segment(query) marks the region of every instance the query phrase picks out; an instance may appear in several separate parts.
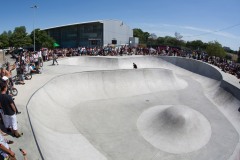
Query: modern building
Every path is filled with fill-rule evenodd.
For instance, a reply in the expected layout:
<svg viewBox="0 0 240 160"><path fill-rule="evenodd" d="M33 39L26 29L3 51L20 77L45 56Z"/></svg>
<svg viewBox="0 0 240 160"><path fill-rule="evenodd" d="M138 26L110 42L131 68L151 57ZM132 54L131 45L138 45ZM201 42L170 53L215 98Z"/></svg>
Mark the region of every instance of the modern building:
<svg viewBox="0 0 240 160"><path fill-rule="evenodd" d="M60 26L44 29L47 33L49 35L56 40L56 41L60 46L62 48L74 48L80 46L84 46L93 47L97 46L118 45L124 45L129 44L130 40L130 37L133 37L133 30L122 21L116 20L97 20L99 21L84 22L82 23L72 24Z"/></svg>

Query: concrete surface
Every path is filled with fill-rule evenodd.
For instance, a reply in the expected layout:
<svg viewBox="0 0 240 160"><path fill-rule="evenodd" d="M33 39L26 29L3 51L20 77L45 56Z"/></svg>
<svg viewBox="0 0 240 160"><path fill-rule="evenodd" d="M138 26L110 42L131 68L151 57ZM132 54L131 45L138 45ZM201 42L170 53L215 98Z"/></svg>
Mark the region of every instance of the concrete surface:
<svg viewBox="0 0 240 160"><path fill-rule="evenodd" d="M25 86L17 86L19 94L16 98L16 103L23 113L18 116L19 126L24 133L22 138L16 139L17 144L29 151L29 159L51 159L114 160L161 160L240 160L240 144L239 140L240 130L240 113L236 111L240 105L238 98L239 86L237 78L222 72L215 67L198 61L175 57L129 56L131 57L76 57L59 60L59 65L52 66L50 62L45 63L41 75L33 75L32 81L27 81ZM137 63L139 70L132 69L132 62ZM12 150L17 150L16 145ZM17 158L21 157L17 152Z"/></svg>
<svg viewBox="0 0 240 160"><path fill-rule="evenodd" d="M201 113L196 111L189 107L182 105L177 105L169 106L159 105L150 108L144 111L140 116L137 122L138 129L144 138L151 144L157 148L168 153L179 154L187 153L199 150L203 147L209 142L211 135L212 131L211 130L211 126L209 122Z"/></svg>

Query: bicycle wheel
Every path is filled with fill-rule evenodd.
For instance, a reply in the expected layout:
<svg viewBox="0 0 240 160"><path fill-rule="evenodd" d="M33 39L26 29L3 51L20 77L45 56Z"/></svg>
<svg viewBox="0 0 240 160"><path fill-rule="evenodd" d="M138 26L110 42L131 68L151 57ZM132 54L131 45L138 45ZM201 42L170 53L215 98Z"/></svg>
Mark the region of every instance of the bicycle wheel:
<svg viewBox="0 0 240 160"><path fill-rule="evenodd" d="M13 96L17 96L18 92L19 91L15 88L12 88L10 91L12 95Z"/></svg>
<svg viewBox="0 0 240 160"><path fill-rule="evenodd" d="M28 74L25 74L25 79L29 80L32 79L32 75L30 73L26 73Z"/></svg>

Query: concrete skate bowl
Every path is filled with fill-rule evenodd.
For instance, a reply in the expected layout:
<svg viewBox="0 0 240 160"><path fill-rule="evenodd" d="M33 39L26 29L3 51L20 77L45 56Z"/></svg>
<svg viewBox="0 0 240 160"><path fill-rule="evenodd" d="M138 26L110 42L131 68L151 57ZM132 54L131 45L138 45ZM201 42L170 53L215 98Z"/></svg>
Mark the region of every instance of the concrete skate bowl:
<svg viewBox="0 0 240 160"><path fill-rule="evenodd" d="M239 131L219 109L215 100L218 100L217 96L230 95L236 106L240 102L219 87L221 82L180 69L167 62L159 63L165 61L154 57L154 64L152 58L140 59L137 58L133 61L144 62L147 69L118 69L121 68L131 68L132 66L124 62L132 62L133 59L107 59L105 63L109 60L113 61L109 67L117 70L92 71L67 74L55 77L36 92L29 101L28 108L29 115L37 143L44 159L73 159L96 160L100 159L123 160L146 160L150 159L155 160L177 160L175 159L197 160L216 159L221 160L232 159L236 158L236 149L239 144Z"/></svg>
<svg viewBox="0 0 240 160"><path fill-rule="evenodd" d="M170 65L172 64L165 62L167 61L160 58L154 57L149 57L139 56L137 57L120 57L116 58L108 57L75 57L61 60L61 61L58 62L62 65L69 66L94 67L93 66L95 67L105 69L132 69L133 67L133 63L136 63L139 69L140 68L165 68L174 67L174 69L178 69L175 67Z"/></svg>

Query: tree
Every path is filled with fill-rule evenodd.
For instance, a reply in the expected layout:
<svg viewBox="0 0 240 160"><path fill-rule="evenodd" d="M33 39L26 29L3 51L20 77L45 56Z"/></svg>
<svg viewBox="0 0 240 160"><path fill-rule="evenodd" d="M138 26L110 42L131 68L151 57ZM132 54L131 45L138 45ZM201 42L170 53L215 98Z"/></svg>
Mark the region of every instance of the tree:
<svg viewBox="0 0 240 160"><path fill-rule="evenodd" d="M149 39L157 40L156 39L158 38L156 34L155 33L151 33L149 37Z"/></svg>
<svg viewBox="0 0 240 160"><path fill-rule="evenodd" d="M164 39L165 45L171 46L174 46L176 43L176 39L173 37L169 36L165 36L165 41Z"/></svg>
<svg viewBox="0 0 240 160"><path fill-rule="evenodd" d="M31 38L28 35L26 31L26 30L25 26L19 26L21 27L16 27L14 30L14 31L10 37L10 43L12 46L17 48L20 47L28 46L32 44Z"/></svg>
<svg viewBox="0 0 240 160"><path fill-rule="evenodd" d="M214 42L209 42L207 45L206 51L208 54L208 55L212 56L225 57L226 55L226 53L223 48L221 44L216 41L212 41Z"/></svg>
<svg viewBox="0 0 240 160"><path fill-rule="evenodd" d="M161 38L160 39L159 37L158 42L161 42L161 45L174 46L178 46L179 42L175 37L167 36Z"/></svg>
<svg viewBox="0 0 240 160"><path fill-rule="evenodd" d="M146 32L145 33L144 31L143 36L144 43L148 43L148 40L150 36L150 33Z"/></svg>
<svg viewBox="0 0 240 160"><path fill-rule="evenodd" d="M10 40L10 38L12 35L12 31L10 29L7 33L8 37L9 47L12 47L13 45Z"/></svg>
<svg viewBox="0 0 240 160"><path fill-rule="evenodd" d="M54 39L49 36L46 32L39 29L35 29L35 41L36 49L39 50L41 48L53 48L53 44L55 41ZM34 40L34 31L32 31L30 36L32 40L33 42Z"/></svg>
<svg viewBox="0 0 240 160"><path fill-rule="evenodd" d="M181 33L175 32L175 34L174 34L176 39L179 40L180 40L184 37L180 34Z"/></svg>
<svg viewBox="0 0 240 160"><path fill-rule="evenodd" d="M185 46L185 42L182 40L180 40L184 37L180 34L181 33L175 32L174 36L175 34L176 43L175 41L175 46L180 47L181 47Z"/></svg>
<svg viewBox="0 0 240 160"><path fill-rule="evenodd" d="M142 44L143 42L143 31L141 29L137 28L133 29L133 35L134 37L138 37L139 39L139 43Z"/></svg>
<svg viewBox="0 0 240 160"><path fill-rule="evenodd" d="M148 38L148 44L147 42L148 46L150 45L151 46L156 46L157 44L157 38L158 38L156 34L155 33L151 33Z"/></svg>
<svg viewBox="0 0 240 160"><path fill-rule="evenodd" d="M200 40L195 40L193 41L189 41L186 43L186 47L191 49L194 50L205 50L207 45L207 44L204 43Z"/></svg>
<svg viewBox="0 0 240 160"><path fill-rule="evenodd" d="M146 44L148 41L150 34L148 32L144 32L140 29L139 28L135 28L134 30L133 28L133 33L134 37L139 37L139 43L142 44Z"/></svg>
<svg viewBox="0 0 240 160"><path fill-rule="evenodd" d="M9 47L9 39L8 34L5 30L0 36L0 48L5 48Z"/></svg>
<svg viewBox="0 0 240 160"><path fill-rule="evenodd" d="M164 37L158 37L157 40L157 44L160 45L164 45Z"/></svg>
<svg viewBox="0 0 240 160"><path fill-rule="evenodd" d="M239 52L232 50L230 47L226 47L226 46L222 48L228 53L237 54Z"/></svg>
<svg viewBox="0 0 240 160"><path fill-rule="evenodd" d="M181 47L185 47L185 41L181 40L178 40L174 37L168 36L164 36L166 37L158 37L157 42L158 45L170 46Z"/></svg>
<svg viewBox="0 0 240 160"><path fill-rule="evenodd" d="M8 37L11 37L12 35L12 31L10 29L7 33Z"/></svg>

